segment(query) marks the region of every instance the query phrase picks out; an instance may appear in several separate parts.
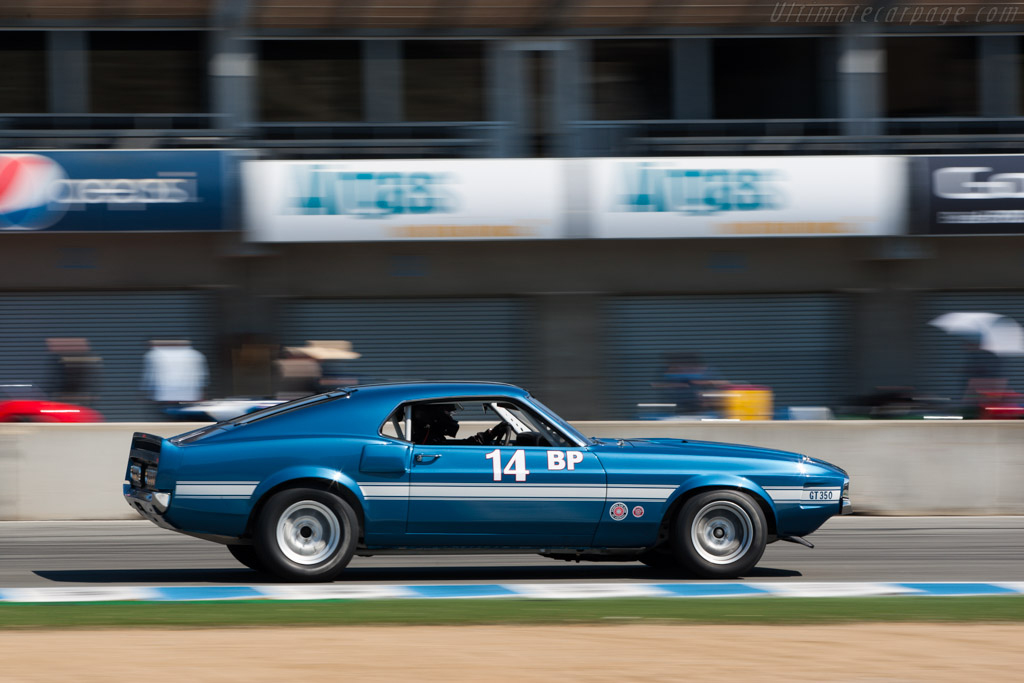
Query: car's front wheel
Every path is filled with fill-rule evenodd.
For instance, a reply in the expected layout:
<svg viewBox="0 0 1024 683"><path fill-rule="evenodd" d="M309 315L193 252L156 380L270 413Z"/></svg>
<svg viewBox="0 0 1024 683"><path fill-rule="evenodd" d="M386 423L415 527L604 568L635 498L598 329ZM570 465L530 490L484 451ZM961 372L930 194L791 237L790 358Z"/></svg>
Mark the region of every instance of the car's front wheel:
<svg viewBox="0 0 1024 683"><path fill-rule="evenodd" d="M675 555L684 569L697 576L705 578L733 578L743 575L753 568L761 558L767 544L766 519L760 507L749 495L734 490L714 490L695 495L681 507L673 530L673 544Z"/></svg>
<svg viewBox="0 0 1024 683"><path fill-rule="evenodd" d="M266 503L258 518L253 539L257 557L265 570L283 579L294 581L329 581L334 579L352 558L358 538L358 518L351 506L336 495L318 489L296 488L278 492Z"/></svg>

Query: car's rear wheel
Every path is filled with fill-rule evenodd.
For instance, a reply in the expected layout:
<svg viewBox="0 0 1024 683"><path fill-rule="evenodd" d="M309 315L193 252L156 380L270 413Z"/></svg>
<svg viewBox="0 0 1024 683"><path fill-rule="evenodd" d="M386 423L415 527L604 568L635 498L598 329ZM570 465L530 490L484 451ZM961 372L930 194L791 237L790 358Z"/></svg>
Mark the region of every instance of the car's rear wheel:
<svg viewBox="0 0 1024 683"><path fill-rule="evenodd" d="M761 558L767 543L766 519L759 505L747 494L730 490L716 490L698 494L686 502L680 509L673 532L673 544L675 555L684 569L697 576L705 578L733 578L743 575L753 568Z"/></svg>
<svg viewBox="0 0 1024 683"><path fill-rule="evenodd" d="M257 557L265 570L283 579L295 581L331 581L352 559L358 537L358 518L351 506L336 495L317 489L297 488L282 491L274 495L263 508L258 518L253 539Z"/></svg>
<svg viewBox="0 0 1024 683"><path fill-rule="evenodd" d="M239 562L246 567L250 569L261 572L265 571L256 553L255 548L251 545L228 545L227 547L230 554Z"/></svg>

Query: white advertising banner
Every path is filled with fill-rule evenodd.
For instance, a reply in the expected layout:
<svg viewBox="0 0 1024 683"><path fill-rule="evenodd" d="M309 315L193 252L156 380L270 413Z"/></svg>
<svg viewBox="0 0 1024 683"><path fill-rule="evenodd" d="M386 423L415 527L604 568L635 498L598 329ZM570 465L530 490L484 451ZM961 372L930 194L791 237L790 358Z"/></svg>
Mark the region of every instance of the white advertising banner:
<svg viewBox="0 0 1024 683"><path fill-rule="evenodd" d="M409 240L490 240L564 238L566 212L563 167L557 160L495 159L491 160L255 161L243 163L246 217L249 239L258 242L305 242Z"/></svg>
<svg viewBox="0 0 1024 683"><path fill-rule="evenodd" d="M903 233L906 222L907 183L906 160L898 157L844 156L801 157L727 157L599 159L592 162L591 236L603 238L668 238L740 236L882 235Z"/></svg>

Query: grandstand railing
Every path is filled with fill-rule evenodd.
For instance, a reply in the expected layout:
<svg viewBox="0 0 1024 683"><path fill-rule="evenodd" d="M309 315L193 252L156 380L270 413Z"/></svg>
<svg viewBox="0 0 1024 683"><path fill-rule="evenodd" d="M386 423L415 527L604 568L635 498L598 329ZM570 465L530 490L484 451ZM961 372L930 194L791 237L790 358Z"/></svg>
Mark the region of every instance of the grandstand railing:
<svg viewBox="0 0 1024 683"><path fill-rule="evenodd" d="M222 146L238 135L227 127L228 116L213 114L148 113L142 114L0 114L0 146L23 148L63 146L96 148L115 147L191 147Z"/></svg>
<svg viewBox="0 0 1024 683"><path fill-rule="evenodd" d="M1017 151L1024 142L1024 117L987 118L983 117L922 117L912 118L845 119L841 118L793 119L707 119L584 121L573 122L569 127L575 137L574 146L580 156L690 155L728 153L764 154L779 153L798 153L913 152L917 153L940 152Z"/></svg>
<svg viewBox="0 0 1024 683"><path fill-rule="evenodd" d="M132 114L0 114L0 148L137 148L230 147L259 149L264 156L312 157L337 156L360 158L502 157L521 147L516 140L530 134L505 121L455 121L378 123L356 122L257 122L239 125L226 115L158 113ZM573 156L647 156L729 154L921 153L979 153L1018 152L1024 145L1024 117L921 117L917 118L715 119L579 121L564 124L560 149Z"/></svg>
<svg viewBox="0 0 1024 683"><path fill-rule="evenodd" d="M502 135L510 129L510 124L503 122L449 121L445 122L358 123L326 122L264 122L252 124L247 131L247 144L271 154L275 149L292 155L313 156L343 154L350 157L502 157Z"/></svg>

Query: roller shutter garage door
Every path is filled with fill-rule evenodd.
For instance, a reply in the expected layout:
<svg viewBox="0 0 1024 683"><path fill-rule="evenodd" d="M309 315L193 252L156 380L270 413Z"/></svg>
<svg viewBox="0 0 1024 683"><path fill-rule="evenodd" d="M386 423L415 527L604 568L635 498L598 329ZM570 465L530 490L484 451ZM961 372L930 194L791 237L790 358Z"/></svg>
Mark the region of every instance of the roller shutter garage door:
<svg viewBox="0 0 1024 683"><path fill-rule="evenodd" d="M84 337L89 340L93 354L101 358L93 405L108 421L152 420L160 415L141 389L143 358L151 339L190 339L211 365L214 359L213 302L208 293L185 291L160 292L129 292L0 294L0 383L29 382L52 394L57 385L56 363L46 346L47 337Z"/></svg>
<svg viewBox="0 0 1024 683"><path fill-rule="evenodd" d="M613 297L605 304L605 361L609 409L615 419L632 419L651 411L637 408L639 403L666 401L664 393L655 386L665 370L669 353L695 353L724 380L767 386L772 389L776 411L788 406L834 406L850 393L850 302L846 296L832 294L752 295L701 295Z"/></svg>
<svg viewBox="0 0 1024 683"><path fill-rule="evenodd" d="M309 340L349 340L362 356L359 360L339 362L325 367L326 373L356 376L361 383L433 379L499 381L530 387L533 376L533 308L528 300L512 298L459 299L383 299L379 300L323 299L286 301L282 314L282 334L285 345L302 345Z"/></svg>
<svg viewBox="0 0 1024 683"><path fill-rule="evenodd" d="M956 401L962 397L966 383L965 368L967 357L964 337L948 334L928 324L931 320L946 313L960 311L980 311L1005 315L1024 325L1024 291L1010 291L990 292L936 292L922 295L918 308L917 341L918 353L916 365L917 386L923 393L950 398ZM1009 381L1009 388L1024 393L1024 357L1003 357L1002 368Z"/></svg>

